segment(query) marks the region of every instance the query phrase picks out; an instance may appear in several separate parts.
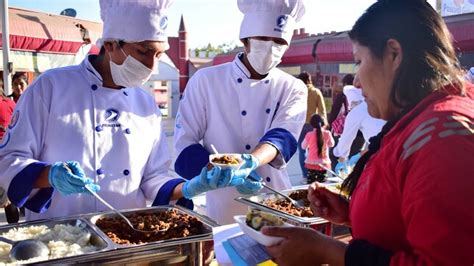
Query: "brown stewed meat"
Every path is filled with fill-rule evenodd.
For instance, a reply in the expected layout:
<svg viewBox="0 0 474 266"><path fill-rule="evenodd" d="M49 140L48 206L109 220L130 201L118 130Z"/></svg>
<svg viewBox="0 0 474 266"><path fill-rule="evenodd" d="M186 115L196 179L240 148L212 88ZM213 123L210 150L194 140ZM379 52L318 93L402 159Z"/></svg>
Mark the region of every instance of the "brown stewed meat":
<svg viewBox="0 0 474 266"><path fill-rule="evenodd" d="M308 190L298 190L290 193L288 195L291 199L298 200L303 199L306 207L302 208L298 208L293 205L288 201L282 198L270 200L266 200L262 203L269 207L295 216L302 217L313 217L314 215L312 211L309 206L311 204L307 198Z"/></svg>
<svg viewBox="0 0 474 266"><path fill-rule="evenodd" d="M121 217L111 218L101 218L95 223L112 241L118 244L127 245L140 244L190 236L195 235L202 234L204 230L202 222L196 218L186 214L180 213L175 210L166 211L157 213L139 213L128 215L127 216L134 226L142 230L154 230L158 231L162 229L169 229L165 232L147 233L137 232L130 228L126 222Z"/></svg>

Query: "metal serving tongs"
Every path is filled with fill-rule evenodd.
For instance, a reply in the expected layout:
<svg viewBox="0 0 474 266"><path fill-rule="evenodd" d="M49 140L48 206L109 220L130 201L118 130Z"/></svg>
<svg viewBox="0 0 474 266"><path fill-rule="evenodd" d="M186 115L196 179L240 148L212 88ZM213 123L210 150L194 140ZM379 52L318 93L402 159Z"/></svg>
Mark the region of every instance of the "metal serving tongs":
<svg viewBox="0 0 474 266"><path fill-rule="evenodd" d="M88 191L103 204L113 211L126 221L126 222L129 226L131 228L135 231L142 233L154 233L165 232L169 229L153 230L145 230L137 229L128 218L119 211L112 206L95 192L89 185L88 183L84 186L87 191ZM74 173L70 167L65 163L62 165L72 173L74 174Z"/></svg>

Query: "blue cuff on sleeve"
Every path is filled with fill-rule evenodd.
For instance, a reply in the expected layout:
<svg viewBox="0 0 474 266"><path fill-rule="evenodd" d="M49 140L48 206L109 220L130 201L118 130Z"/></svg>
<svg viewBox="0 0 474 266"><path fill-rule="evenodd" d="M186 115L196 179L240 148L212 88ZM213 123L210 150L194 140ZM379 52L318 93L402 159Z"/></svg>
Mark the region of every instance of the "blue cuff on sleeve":
<svg viewBox="0 0 474 266"><path fill-rule="evenodd" d="M185 148L179 155L176 160L174 167L177 174L184 178L189 180L198 175L199 175L203 167L207 165L209 161L209 157L210 153L200 144L194 144Z"/></svg>
<svg viewBox="0 0 474 266"><path fill-rule="evenodd" d="M152 206L167 205L169 204L170 200L170 199L175 188L175 187L181 183L185 182L185 180L181 179L172 179L163 185L158 192L158 193L152 205ZM192 200L189 200L185 198L180 198L177 202L176 204L190 209L193 209L194 206Z"/></svg>
<svg viewBox="0 0 474 266"><path fill-rule="evenodd" d="M259 142L267 142L271 143L276 146L279 151L283 156L285 162L288 162L295 153L297 149L297 141L293 135L287 130L282 128L274 128L267 132L262 138Z"/></svg>
<svg viewBox="0 0 474 266"><path fill-rule="evenodd" d="M31 211L41 213L47 210L50 206L54 189L52 188L47 188L41 189L33 196L29 199L34 184L39 176L41 172L48 164L44 162L35 162L27 166L14 177L11 182L8 188L8 196L11 202L15 205L19 207L25 207Z"/></svg>

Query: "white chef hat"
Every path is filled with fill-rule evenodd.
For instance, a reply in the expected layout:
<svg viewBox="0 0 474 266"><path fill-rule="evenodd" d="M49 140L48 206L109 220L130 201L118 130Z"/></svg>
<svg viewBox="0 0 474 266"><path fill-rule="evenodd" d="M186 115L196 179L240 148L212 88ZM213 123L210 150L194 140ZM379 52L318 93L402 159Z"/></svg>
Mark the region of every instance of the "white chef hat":
<svg viewBox="0 0 474 266"><path fill-rule="evenodd" d="M289 44L290 44L294 28L305 12L303 0L238 0L238 6L240 10L244 15L240 30L240 39L251 37L260 36L282 38Z"/></svg>
<svg viewBox="0 0 474 266"><path fill-rule="evenodd" d="M104 40L122 40L128 42L137 42L149 40L154 41L160 41L167 42L167 38L166 29L168 25L167 9L170 7L174 0L100 0L101 18L103 21L103 32L102 37L98 42L99 47Z"/></svg>

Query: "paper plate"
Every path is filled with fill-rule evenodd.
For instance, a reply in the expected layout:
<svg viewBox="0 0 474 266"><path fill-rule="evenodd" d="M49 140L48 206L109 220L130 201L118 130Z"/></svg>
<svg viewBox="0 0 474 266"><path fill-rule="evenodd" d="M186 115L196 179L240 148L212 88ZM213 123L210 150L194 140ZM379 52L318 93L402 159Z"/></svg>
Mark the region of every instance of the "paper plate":
<svg viewBox="0 0 474 266"><path fill-rule="evenodd" d="M238 169L242 166L244 162L241 158L241 154L233 153L222 153L218 154L213 154L209 155L209 161L212 165L217 166L218 166L222 169L234 169L234 170ZM241 162L238 164L225 164L212 162L213 159L216 158L221 157L223 156L230 156L238 159Z"/></svg>

